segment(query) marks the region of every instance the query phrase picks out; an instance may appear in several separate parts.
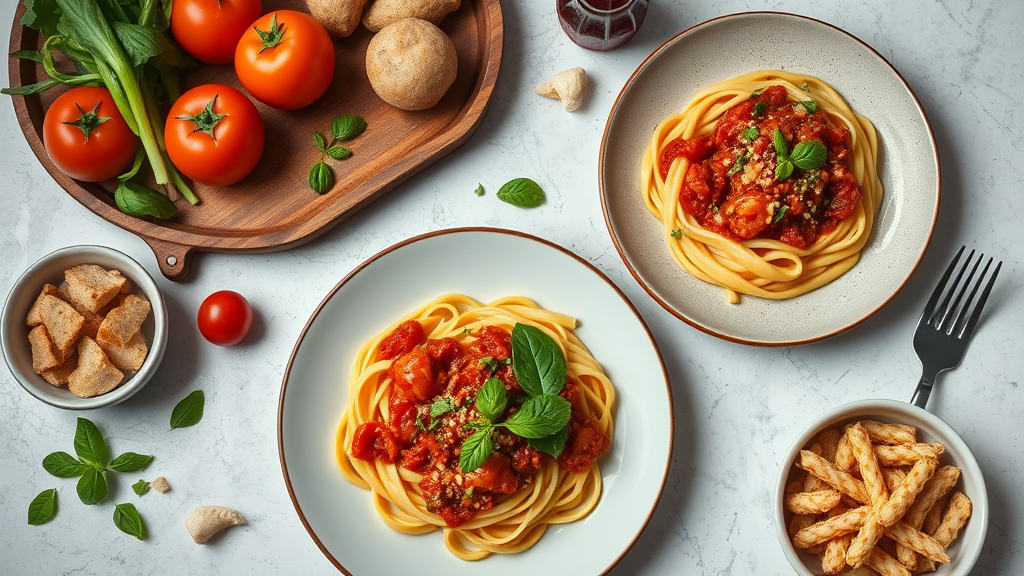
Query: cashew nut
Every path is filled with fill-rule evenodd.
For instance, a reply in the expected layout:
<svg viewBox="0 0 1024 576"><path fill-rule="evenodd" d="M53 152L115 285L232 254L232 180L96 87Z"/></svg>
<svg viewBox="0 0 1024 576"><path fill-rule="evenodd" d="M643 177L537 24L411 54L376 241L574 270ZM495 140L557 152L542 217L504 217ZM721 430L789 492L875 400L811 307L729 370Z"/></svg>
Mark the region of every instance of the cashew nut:
<svg viewBox="0 0 1024 576"><path fill-rule="evenodd" d="M203 544L213 536L225 529L236 525L245 524L244 518L236 511L228 508L216 506L203 506L194 510L185 521L185 525L196 544Z"/></svg>
<svg viewBox="0 0 1024 576"><path fill-rule="evenodd" d="M566 111L571 112L579 108L587 89L587 75L583 68L577 67L561 72L550 80L541 84L536 87L536 93L543 96L560 99Z"/></svg>

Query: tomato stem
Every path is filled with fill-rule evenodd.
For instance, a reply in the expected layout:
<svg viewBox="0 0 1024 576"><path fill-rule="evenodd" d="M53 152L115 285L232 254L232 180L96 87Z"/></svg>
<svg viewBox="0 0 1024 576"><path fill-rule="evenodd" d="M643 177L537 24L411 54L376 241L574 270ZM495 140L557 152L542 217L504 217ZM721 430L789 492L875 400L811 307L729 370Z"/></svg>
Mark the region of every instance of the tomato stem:
<svg viewBox="0 0 1024 576"><path fill-rule="evenodd" d="M201 112L192 116L177 116L176 119L194 122L194 127L190 135L200 131L205 132L216 142L216 138L214 131L216 125L228 114L221 114L214 111L214 107L219 94L216 94Z"/></svg>
<svg viewBox="0 0 1024 576"><path fill-rule="evenodd" d="M102 101L97 103L92 111L87 112L75 101L75 105L78 109L81 115L79 119L72 122L65 122L62 124L73 126L80 129L83 132L86 144L88 142L90 134L99 126L110 119L112 117L100 117L98 114L98 109Z"/></svg>
<svg viewBox="0 0 1024 576"><path fill-rule="evenodd" d="M280 44L283 39L285 29L283 25L278 25L276 12L272 17L269 30L265 32L261 30L256 26L252 26L262 40L262 47L260 53L268 49L273 48Z"/></svg>

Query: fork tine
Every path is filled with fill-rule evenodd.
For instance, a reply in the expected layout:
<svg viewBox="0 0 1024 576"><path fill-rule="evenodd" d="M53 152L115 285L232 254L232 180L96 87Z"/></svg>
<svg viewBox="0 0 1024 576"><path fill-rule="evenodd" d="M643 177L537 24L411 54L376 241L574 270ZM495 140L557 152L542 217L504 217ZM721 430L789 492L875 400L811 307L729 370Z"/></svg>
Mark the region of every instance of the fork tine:
<svg viewBox="0 0 1024 576"><path fill-rule="evenodd" d="M962 245L959 251L950 263L927 302L919 322L919 327L931 324L935 314L935 307L945 288L945 286L966 247Z"/></svg>
<svg viewBox="0 0 1024 576"><path fill-rule="evenodd" d="M970 318L959 334L959 338L964 339L969 339L972 335L991 290L994 284L1001 267L1002 261L999 261L996 266ZM984 272L979 279L979 286L984 277ZM986 270L993 260L990 258L989 262L986 266ZM976 284L975 292L978 286ZM973 291L971 297L973 300Z"/></svg>
<svg viewBox="0 0 1024 576"><path fill-rule="evenodd" d="M970 286L984 255L980 253L967 277L961 285L960 280L963 274L967 269L974 254L973 249L958 276L957 281L947 297L947 301L959 284L960 289L954 301L948 308L945 308L941 321L937 324L936 328L950 334L954 332L957 325L966 315L966 310L969 306L970 300L966 303L964 307L960 309L960 304L969 286ZM951 323L946 322L954 315Z"/></svg>

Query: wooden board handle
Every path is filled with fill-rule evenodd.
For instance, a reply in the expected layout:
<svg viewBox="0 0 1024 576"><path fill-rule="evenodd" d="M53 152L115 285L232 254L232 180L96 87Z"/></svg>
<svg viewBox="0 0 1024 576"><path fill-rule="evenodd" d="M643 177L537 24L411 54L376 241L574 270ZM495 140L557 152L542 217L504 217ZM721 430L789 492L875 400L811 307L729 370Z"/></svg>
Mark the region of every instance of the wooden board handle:
<svg viewBox="0 0 1024 576"><path fill-rule="evenodd" d="M192 253L194 247L174 243L143 236L144 241L150 246L154 253L161 271L166 278L172 281L179 282L186 280L191 267Z"/></svg>

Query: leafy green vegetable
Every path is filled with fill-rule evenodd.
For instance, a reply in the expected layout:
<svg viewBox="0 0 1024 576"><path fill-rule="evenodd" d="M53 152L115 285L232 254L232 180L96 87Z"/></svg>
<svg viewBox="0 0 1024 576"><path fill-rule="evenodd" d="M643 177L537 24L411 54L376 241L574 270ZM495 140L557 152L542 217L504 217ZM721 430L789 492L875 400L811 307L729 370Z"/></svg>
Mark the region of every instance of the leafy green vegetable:
<svg viewBox="0 0 1024 576"><path fill-rule="evenodd" d="M106 498L107 492L107 486L104 471L89 467L82 475L77 485L77 492L82 502L87 505L97 504Z"/></svg>
<svg viewBox="0 0 1024 576"><path fill-rule="evenodd" d="M760 135L759 129L755 126L752 126L743 131L742 136L746 141L752 141L759 137Z"/></svg>
<svg viewBox="0 0 1024 576"><path fill-rule="evenodd" d="M170 420L170 429L193 426L198 423L203 417L205 402L205 396L202 390L195 390L183 399L173 408Z"/></svg>
<svg viewBox="0 0 1024 576"><path fill-rule="evenodd" d="M460 454L459 467L463 473L471 472L481 467L493 451L493 444L490 436L491 432L490 428L479 430L464 441Z"/></svg>
<svg viewBox="0 0 1024 576"><path fill-rule="evenodd" d="M109 465L109 469L119 472L131 472L142 471L151 463L154 458L152 455L142 455L131 452L127 452L115 458Z"/></svg>
<svg viewBox="0 0 1024 576"><path fill-rule="evenodd" d="M498 199L504 202L520 208L532 208L540 206L545 201L545 195L543 189L535 182L528 178L516 178L503 185L496 194Z"/></svg>
<svg viewBox="0 0 1024 576"><path fill-rule="evenodd" d="M517 322L513 328L511 337L513 354L513 370L522 388L531 396L537 396L543 394L557 394L564 388L566 377L566 365L563 353L553 339L538 328Z"/></svg>
<svg viewBox="0 0 1024 576"><path fill-rule="evenodd" d="M28 509L28 525L41 525L47 523L53 518L57 511L57 490L55 488L42 491L31 502Z"/></svg>
<svg viewBox="0 0 1024 576"><path fill-rule="evenodd" d="M357 137L365 131L367 124L361 117L354 115L346 115L333 119L331 129L332 136L338 141L345 141Z"/></svg>
<svg viewBox="0 0 1024 576"><path fill-rule="evenodd" d="M352 155L351 150L343 146L334 145L327 149L327 154L333 159L338 160L342 160L346 159Z"/></svg>
<svg viewBox="0 0 1024 576"><path fill-rule="evenodd" d="M141 479L133 484L132 487L133 491L140 497L144 495L149 492L150 488L150 482Z"/></svg>
<svg viewBox="0 0 1024 576"><path fill-rule="evenodd" d="M507 405L507 393L504 385L502 381L496 378L488 378L480 389L477 394L476 407L487 419L493 422L497 420L504 411Z"/></svg>
<svg viewBox="0 0 1024 576"><path fill-rule="evenodd" d="M74 441L74 446L76 453L81 460L101 470L105 468L108 460L108 451L104 438L94 423L85 418L79 417L77 421L77 426Z"/></svg>
<svg viewBox="0 0 1024 576"><path fill-rule="evenodd" d="M314 132L314 142L317 148L322 152L326 152L326 141L323 135L318 132Z"/></svg>
<svg viewBox="0 0 1024 576"><path fill-rule="evenodd" d="M125 180L120 183L114 194L115 203L122 212L130 216L139 217L151 216L158 219L167 219L177 215L177 209L173 202L166 196L129 180Z"/></svg>
<svg viewBox="0 0 1024 576"><path fill-rule="evenodd" d="M61 478L67 478L81 476L90 466L81 462L65 452L55 452L46 456L43 460L42 464L44 469L52 475Z"/></svg>
<svg viewBox="0 0 1024 576"><path fill-rule="evenodd" d="M134 536L140 540L146 540L146 533L144 524L141 517L133 504L130 503L116 504L113 516L113 520L118 529L127 534Z"/></svg>
<svg viewBox="0 0 1024 576"><path fill-rule="evenodd" d="M334 185L335 179L333 171L329 165L322 161L314 165L309 174L309 184L312 190L318 194L324 194L330 190Z"/></svg>
<svg viewBox="0 0 1024 576"><path fill-rule="evenodd" d="M528 439L528 444L533 448L556 458L562 454L568 437L568 425L562 427L559 431L549 436L537 439Z"/></svg>
<svg viewBox="0 0 1024 576"><path fill-rule="evenodd" d="M501 425L513 433L524 438L540 439L554 434L567 425L571 414L571 405L568 400L553 394L544 394L527 399L520 409Z"/></svg>

